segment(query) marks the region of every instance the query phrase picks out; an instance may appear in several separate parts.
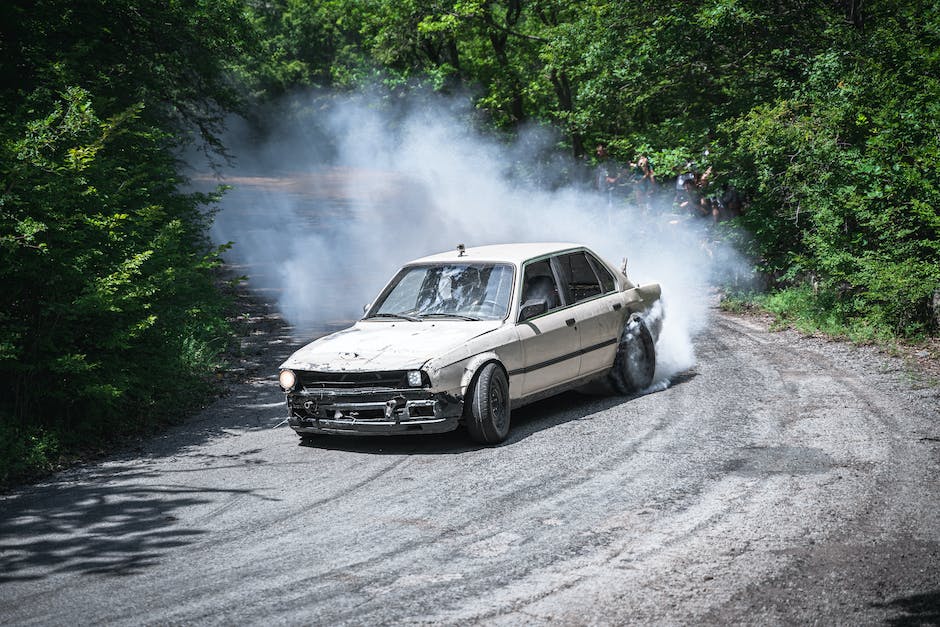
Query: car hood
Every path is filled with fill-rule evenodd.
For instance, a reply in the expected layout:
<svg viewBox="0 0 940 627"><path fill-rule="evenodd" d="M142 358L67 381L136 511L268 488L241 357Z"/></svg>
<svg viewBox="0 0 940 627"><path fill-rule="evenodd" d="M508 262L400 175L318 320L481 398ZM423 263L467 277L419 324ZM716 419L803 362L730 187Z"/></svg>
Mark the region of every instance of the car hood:
<svg viewBox="0 0 940 627"><path fill-rule="evenodd" d="M316 371L348 371L352 372L417 369L430 359L443 355L457 348L474 338L500 327L503 321L426 320L421 322L396 321L392 322L370 321L360 321L350 328L318 339L297 351L281 365L281 369Z"/></svg>

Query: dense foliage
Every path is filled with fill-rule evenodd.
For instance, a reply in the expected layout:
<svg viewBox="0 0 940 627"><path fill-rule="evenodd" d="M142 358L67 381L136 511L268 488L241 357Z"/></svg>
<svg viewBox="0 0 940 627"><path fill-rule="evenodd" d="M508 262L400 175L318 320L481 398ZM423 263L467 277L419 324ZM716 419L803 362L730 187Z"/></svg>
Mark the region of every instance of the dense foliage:
<svg viewBox="0 0 940 627"><path fill-rule="evenodd" d="M221 296L215 289L211 268L218 262L205 237L209 196L184 192L175 152L192 136L202 145L214 145L224 110L235 100L222 59L239 51L241 36L231 25L239 14L234 2L45 1L5 2L2 9L0 166L0 483L8 476L51 465L58 452L93 445L112 434L139 430L167 418L201 397L228 335Z"/></svg>
<svg viewBox="0 0 940 627"><path fill-rule="evenodd" d="M50 459L58 434L93 433L164 417L187 402L181 395L211 371L226 333L210 269L218 259L204 239L212 197L186 193L175 154L189 144L224 153L219 131L226 112L311 86L345 89L380 81L394 88L469 89L494 126L510 131L526 121L557 125L574 157L588 161L598 141L624 162L646 152L667 184L689 160L714 168L713 184L733 183L746 197L746 213L722 228L749 251L778 295L777 309L794 311L834 330L847 326L908 337L937 332L940 257L940 6L927 0L665 0L651 4L600 0L124 0L11 0L0 6L0 172L0 285L0 447L0 457Z"/></svg>
<svg viewBox="0 0 940 627"><path fill-rule="evenodd" d="M746 195L748 211L728 229L744 242L775 289L794 289L809 312L881 333L910 336L937 331L937 300L940 295L940 176L940 81L940 7L928 0L787 0L771 3L748 0L664 0L655 4L586 0L332 0L316 4L316 12L300 0L281 0L253 10L264 26L259 33L275 63L253 74L254 85L285 88L285 82L345 86L380 75L393 86L421 81L443 90L466 84L480 90L477 102L498 126L511 127L527 120L551 121L565 130L572 153L584 157L597 141L607 143L612 154L625 162L644 152L651 155L662 179L676 174L689 159L714 168L714 184L731 183Z"/></svg>

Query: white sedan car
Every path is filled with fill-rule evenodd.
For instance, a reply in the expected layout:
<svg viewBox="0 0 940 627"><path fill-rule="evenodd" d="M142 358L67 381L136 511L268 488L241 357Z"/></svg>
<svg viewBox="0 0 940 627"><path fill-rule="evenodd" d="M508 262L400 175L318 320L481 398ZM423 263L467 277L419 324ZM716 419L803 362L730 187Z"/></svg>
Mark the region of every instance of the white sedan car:
<svg viewBox="0 0 940 627"><path fill-rule="evenodd" d="M527 243L464 248L407 262L366 310L364 317L349 328L317 339L299 350L280 366L280 383L287 395L288 423L303 439L318 434L398 434L446 432L464 425L474 441L498 444L508 436L511 409L587 383L614 393L631 394L650 385L655 367L655 341L661 325L660 285L633 285L626 275L583 246L573 244Z"/></svg>

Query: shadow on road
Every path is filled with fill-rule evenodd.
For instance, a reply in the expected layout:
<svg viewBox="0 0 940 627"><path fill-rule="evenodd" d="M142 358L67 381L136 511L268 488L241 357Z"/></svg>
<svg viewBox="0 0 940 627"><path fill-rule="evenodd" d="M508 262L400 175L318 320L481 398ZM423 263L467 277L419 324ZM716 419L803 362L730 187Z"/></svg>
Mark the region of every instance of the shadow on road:
<svg viewBox="0 0 940 627"><path fill-rule="evenodd" d="M940 625L940 589L930 592L899 598L882 605L877 603L876 607L886 607L901 611L905 614L887 620L885 624L902 627L929 625Z"/></svg>
<svg viewBox="0 0 940 627"><path fill-rule="evenodd" d="M78 484L60 483L4 501L4 516L0 522L0 583L41 579L59 573L75 573L120 576L132 575L156 564L167 551L196 542L207 530L180 527L177 515L182 509L218 500L219 494L260 496L249 490L208 488L196 486L154 485L127 485L127 481L145 483L159 477L159 473L141 470L130 466L114 465ZM118 477L121 483L108 485L109 477Z"/></svg>

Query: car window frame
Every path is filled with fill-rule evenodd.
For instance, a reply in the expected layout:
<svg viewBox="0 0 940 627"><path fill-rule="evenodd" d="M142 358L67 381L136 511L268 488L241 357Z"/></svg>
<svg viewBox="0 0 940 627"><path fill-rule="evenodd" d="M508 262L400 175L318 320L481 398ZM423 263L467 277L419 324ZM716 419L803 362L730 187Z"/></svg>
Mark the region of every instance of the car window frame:
<svg viewBox="0 0 940 627"><path fill-rule="evenodd" d="M520 266L518 293L518 299L516 305L516 324L522 324L556 312L586 303L615 294L620 290L620 283L617 278L593 252L583 246L554 252L538 256L524 261ZM602 289L604 284L599 275L598 267L607 271L612 282L612 289L583 300L575 302L569 302L568 289L559 286L559 298L565 302L557 308L549 310L544 313L525 320L520 320L524 290L525 269L531 264L548 259L557 285L563 286L559 257L578 252L583 252L586 256L598 282Z"/></svg>
<svg viewBox="0 0 940 627"><path fill-rule="evenodd" d="M586 249L581 248L558 254L556 261L560 275L565 276L566 272L563 267L562 258L567 256L581 254L587 260L587 265L594 277L597 286L599 290L597 294L579 300L575 300L570 288L570 281L563 282L564 290L570 301L570 305L575 305L588 302L595 299L603 297L613 292L614 290L606 290L595 265L594 256ZM616 283L611 275L610 280L616 288Z"/></svg>
<svg viewBox="0 0 940 627"><path fill-rule="evenodd" d="M516 320L516 324L523 324L550 314L557 313L574 305L568 301L567 290L562 287L561 270L556 257L583 249L569 249L562 251L557 251L525 260L520 267ZM524 290L525 272L528 266L548 259L561 304L555 308L533 317L525 320L520 319L522 311Z"/></svg>
<svg viewBox="0 0 940 627"><path fill-rule="evenodd" d="M618 290L618 282L616 277L599 258L590 251L585 249L584 252L597 278L602 289L600 296L605 296L614 293ZM611 289L604 291L604 283L601 277L602 272L608 276L612 285Z"/></svg>

